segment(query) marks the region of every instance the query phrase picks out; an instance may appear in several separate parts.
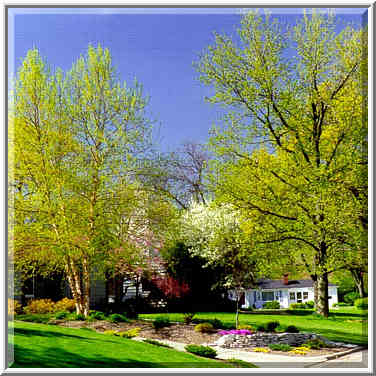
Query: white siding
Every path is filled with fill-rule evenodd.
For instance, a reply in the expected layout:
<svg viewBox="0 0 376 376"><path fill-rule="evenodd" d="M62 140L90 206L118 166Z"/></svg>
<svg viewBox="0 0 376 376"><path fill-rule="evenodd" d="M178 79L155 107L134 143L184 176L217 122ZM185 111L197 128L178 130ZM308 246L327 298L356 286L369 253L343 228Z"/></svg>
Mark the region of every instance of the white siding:
<svg viewBox="0 0 376 376"><path fill-rule="evenodd" d="M328 293L329 297L332 297L329 300L329 305L330 309L332 307L334 303L338 303L338 295L337 286L330 286L328 290L329 290Z"/></svg>

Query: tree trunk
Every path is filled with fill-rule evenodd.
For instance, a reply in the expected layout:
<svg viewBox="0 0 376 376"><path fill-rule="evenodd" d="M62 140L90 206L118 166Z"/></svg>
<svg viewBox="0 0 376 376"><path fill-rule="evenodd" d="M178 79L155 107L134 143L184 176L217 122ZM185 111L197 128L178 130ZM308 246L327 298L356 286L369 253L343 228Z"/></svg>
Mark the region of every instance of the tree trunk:
<svg viewBox="0 0 376 376"><path fill-rule="evenodd" d="M235 323L236 329L238 329L239 323L239 307L240 295L238 291L236 291L236 312Z"/></svg>
<svg viewBox="0 0 376 376"><path fill-rule="evenodd" d="M89 314L90 304L90 272L87 259L85 255L83 258L83 291L82 304L83 314L86 318Z"/></svg>
<svg viewBox="0 0 376 376"><path fill-rule="evenodd" d="M317 313L325 317L329 316L328 292L328 273L324 273L320 275L319 275L317 279Z"/></svg>
<svg viewBox="0 0 376 376"><path fill-rule="evenodd" d="M366 295L365 291L364 282L363 273L361 269L350 269L352 276L356 285L357 286L360 297L360 298L364 298Z"/></svg>
<svg viewBox="0 0 376 376"><path fill-rule="evenodd" d="M318 303L318 288L317 275L311 275L312 281L313 279L314 296L314 306L316 311L317 311Z"/></svg>

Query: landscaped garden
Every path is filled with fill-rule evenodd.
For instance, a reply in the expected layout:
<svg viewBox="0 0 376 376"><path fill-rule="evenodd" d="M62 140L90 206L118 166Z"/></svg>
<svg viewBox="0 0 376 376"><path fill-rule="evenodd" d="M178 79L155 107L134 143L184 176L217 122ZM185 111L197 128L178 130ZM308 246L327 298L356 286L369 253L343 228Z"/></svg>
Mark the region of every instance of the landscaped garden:
<svg viewBox="0 0 376 376"><path fill-rule="evenodd" d="M88 328L76 329L57 326L15 321L14 326L14 339L9 339L14 343L15 361L12 367L19 368L27 368L31 367L44 368L54 367L59 368L132 368L158 368L162 367L181 368L244 367L253 366L244 362L216 360L197 356L149 343L138 342L118 336L102 334Z"/></svg>

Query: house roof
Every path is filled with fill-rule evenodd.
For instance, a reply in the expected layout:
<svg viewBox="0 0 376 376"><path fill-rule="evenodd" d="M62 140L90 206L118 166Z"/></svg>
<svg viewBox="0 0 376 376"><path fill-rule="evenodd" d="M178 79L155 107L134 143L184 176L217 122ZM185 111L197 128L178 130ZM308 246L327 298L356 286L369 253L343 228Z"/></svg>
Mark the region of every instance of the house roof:
<svg viewBox="0 0 376 376"><path fill-rule="evenodd" d="M284 285L283 280L275 280L261 279L257 281L258 288L263 289L273 289L292 288L296 288L313 287L313 281L311 280L290 280L288 281L288 285ZM335 284L329 283L329 286L336 286Z"/></svg>

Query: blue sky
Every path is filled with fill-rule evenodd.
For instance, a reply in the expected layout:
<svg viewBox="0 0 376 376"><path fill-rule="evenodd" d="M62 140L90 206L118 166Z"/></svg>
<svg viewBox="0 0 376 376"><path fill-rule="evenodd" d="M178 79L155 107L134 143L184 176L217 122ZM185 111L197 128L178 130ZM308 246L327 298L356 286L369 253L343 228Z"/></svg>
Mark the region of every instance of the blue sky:
<svg viewBox="0 0 376 376"><path fill-rule="evenodd" d="M208 135L208 131L214 122L218 120L222 111L219 107L210 105L204 101L204 97L211 94L211 89L203 86L198 81L198 75L191 63L197 60L198 54L213 41L213 31L234 35L240 21L240 9L217 8L205 9L113 9L109 8L69 9L33 9L14 8L9 10L9 75L16 71L29 49L36 47L52 67L59 67L67 71L79 55L85 52L89 43L109 48L121 79L131 83L135 77L143 84L145 93L150 97L149 110L160 125L161 149L166 150L174 150L182 141L206 142ZM338 9L336 13L344 20L359 24L366 8ZM301 9L283 9L272 9L272 13L278 15L285 23L291 23L303 13Z"/></svg>

